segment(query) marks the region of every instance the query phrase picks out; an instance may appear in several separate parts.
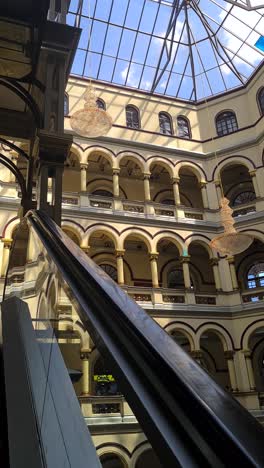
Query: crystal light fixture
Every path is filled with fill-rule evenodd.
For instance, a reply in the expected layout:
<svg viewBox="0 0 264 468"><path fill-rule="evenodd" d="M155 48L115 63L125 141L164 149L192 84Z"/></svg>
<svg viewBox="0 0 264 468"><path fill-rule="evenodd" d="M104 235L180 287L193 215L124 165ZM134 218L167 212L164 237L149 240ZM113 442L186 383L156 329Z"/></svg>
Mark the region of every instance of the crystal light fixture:
<svg viewBox="0 0 264 468"><path fill-rule="evenodd" d="M229 206L229 201L226 197L222 197L220 202L221 206L220 214L222 223L224 228L224 233L212 239L210 246L219 252L229 255L233 255L241 253L249 247L253 241L253 237L247 234L237 232L234 226L235 221L232 215L233 211Z"/></svg>
<svg viewBox="0 0 264 468"><path fill-rule="evenodd" d="M79 135L86 137L95 137L102 136L108 133L108 132L112 126L112 119L110 115L104 110L97 107L96 96L95 90L91 83L87 87L84 97L85 101L84 108L75 112L71 117L71 121L70 121L72 129Z"/></svg>

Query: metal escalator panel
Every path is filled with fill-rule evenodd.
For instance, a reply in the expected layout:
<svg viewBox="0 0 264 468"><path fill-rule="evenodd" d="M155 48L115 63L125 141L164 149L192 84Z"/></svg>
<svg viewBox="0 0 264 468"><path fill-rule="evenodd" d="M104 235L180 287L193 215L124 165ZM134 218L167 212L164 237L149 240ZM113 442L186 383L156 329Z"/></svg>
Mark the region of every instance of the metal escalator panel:
<svg viewBox="0 0 264 468"><path fill-rule="evenodd" d="M77 324L89 333L88 347L95 345L108 364L122 392L164 467L228 467L239 466L251 467L264 466L264 454L263 450L264 430L256 420L225 391L217 385L203 369L186 354L164 330L143 310L99 267L72 241L62 231L51 219L41 212L31 212L26 219L30 230L25 267L16 266L16 248L13 249L6 285L6 297L17 295L28 304L35 328L42 329L48 320L62 345L74 339ZM73 367L70 361L68 367Z"/></svg>

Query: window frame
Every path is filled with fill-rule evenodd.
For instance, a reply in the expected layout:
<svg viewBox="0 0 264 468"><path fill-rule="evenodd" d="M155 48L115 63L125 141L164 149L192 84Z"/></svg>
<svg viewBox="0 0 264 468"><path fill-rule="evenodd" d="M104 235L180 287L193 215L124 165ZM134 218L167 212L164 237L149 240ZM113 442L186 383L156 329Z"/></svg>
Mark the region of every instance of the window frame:
<svg viewBox="0 0 264 468"><path fill-rule="evenodd" d="M67 92L65 92L64 95L64 117L69 115L69 96Z"/></svg>
<svg viewBox="0 0 264 468"><path fill-rule="evenodd" d="M237 120L236 113L232 110L225 110L218 113L215 118L215 125L216 133L218 137L221 137L234 133L239 130L238 122ZM221 131L219 128L220 121L221 119L223 124L224 123L226 127L226 130L228 130L228 126L230 125L230 118L234 119L236 128L230 130L232 131L228 131L225 133L221 133ZM224 118L224 114L229 114L229 116ZM231 125L233 128L233 123ZM223 128L222 131L224 132ZM220 117L223 116L222 118ZM229 122L228 120L229 117Z"/></svg>
<svg viewBox="0 0 264 468"><path fill-rule="evenodd" d="M159 112L159 133L161 133L163 135L167 135L172 136L174 133L173 129L173 125L171 115L166 112L163 111ZM165 133L167 132L162 131L161 124L161 119L163 116L167 118L169 123L170 129L170 133Z"/></svg>
<svg viewBox="0 0 264 468"><path fill-rule="evenodd" d="M253 290L255 289L264 287L264 266L263 267L263 276L258 276L258 273L257 275L252 273L250 275L250 270L254 268L255 266L263 264L264 265L264 261L260 261L252 264L250 266L247 271L246 276L246 283L247 289ZM256 285L252 286L249 286L249 283L253 283ZM251 276L251 278L248 277ZM263 282L263 284L260 283Z"/></svg>
<svg viewBox="0 0 264 468"><path fill-rule="evenodd" d="M258 90L257 95L257 101L258 107L260 114L261 117L264 116L264 86L263 86ZM261 98L263 99L263 105L261 102ZM260 95L261 95L263 96L260 97Z"/></svg>
<svg viewBox="0 0 264 468"><path fill-rule="evenodd" d="M190 122L188 118L183 115L178 115L176 119L177 125L177 136L178 138L182 138L188 140L192 139L192 135ZM188 135L179 135L179 121L180 119L185 122L186 125L188 130Z"/></svg>
<svg viewBox="0 0 264 468"><path fill-rule="evenodd" d="M137 130L141 129L141 122L139 109L135 106L130 104L128 105L127 105L125 109L126 115L126 127L129 128L135 129ZM128 117L127 113L130 107L132 109L137 113L138 126L132 125L128 125Z"/></svg>
<svg viewBox="0 0 264 468"><path fill-rule="evenodd" d="M97 98L96 100L96 104L98 108L104 110L105 112L106 108L106 105L104 100L100 98ZM100 105L97 104L100 103ZM101 104L101 108L100 106Z"/></svg>

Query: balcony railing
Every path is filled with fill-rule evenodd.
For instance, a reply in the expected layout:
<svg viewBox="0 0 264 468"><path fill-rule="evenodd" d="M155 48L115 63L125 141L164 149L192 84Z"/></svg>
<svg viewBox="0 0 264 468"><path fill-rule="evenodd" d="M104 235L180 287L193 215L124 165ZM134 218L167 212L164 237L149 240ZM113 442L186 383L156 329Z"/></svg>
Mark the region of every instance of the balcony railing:
<svg viewBox="0 0 264 468"><path fill-rule="evenodd" d="M233 217L237 217L242 216L247 214L256 212L256 206L255 202L250 202L252 203L240 205L232 208L233 210Z"/></svg>
<svg viewBox="0 0 264 468"><path fill-rule="evenodd" d="M82 395L78 397L84 418L97 418L106 415L111 418L118 417L122 418L134 416L130 408L123 395L118 395L110 396L108 395L104 396L86 395Z"/></svg>
<svg viewBox="0 0 264 468"><path fill-rule="evenodd" d="M264 289L263 287L261 288L256 288L247 290L241 293L243 303L249 303L263 301L264 299Z"/></svg>

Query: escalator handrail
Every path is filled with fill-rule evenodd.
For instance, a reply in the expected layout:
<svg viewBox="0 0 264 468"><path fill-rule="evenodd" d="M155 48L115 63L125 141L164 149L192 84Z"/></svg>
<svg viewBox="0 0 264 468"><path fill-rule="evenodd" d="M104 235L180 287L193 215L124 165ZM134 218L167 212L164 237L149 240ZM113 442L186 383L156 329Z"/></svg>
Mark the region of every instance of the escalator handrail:
<svg viewBox="0 0 264 468"><path fill-rule="evenodd" d="M165 467L217 466L238 466L257 467L264 466L264 453L263 448L264 430L251 414L246 410L228 393L224 390L188 355L175 342L167 333L76 245L61 230L44 212L32 211L27 214L27 221L43 244L49 256L55 264L86 330L88 331L99 350L108 360L126 398L151 444Z"/></svg>

